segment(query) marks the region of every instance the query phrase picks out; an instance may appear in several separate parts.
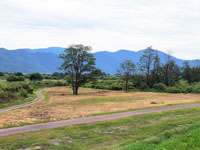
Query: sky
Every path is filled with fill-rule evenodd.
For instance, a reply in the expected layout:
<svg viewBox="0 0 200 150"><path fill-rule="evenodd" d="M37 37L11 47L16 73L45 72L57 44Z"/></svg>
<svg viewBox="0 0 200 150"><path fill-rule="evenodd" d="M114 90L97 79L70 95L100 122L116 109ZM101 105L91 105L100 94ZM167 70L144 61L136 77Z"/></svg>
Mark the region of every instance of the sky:
<svg viewBox="0 0 200 150"><path fill-rule="evenodd" d="M93 48L93 52L102 51L116 51L120 49L126 49L135 51L143 49L149 46L164 52L170 51L171 54L179 58L186 59L200 59L200 1L198 0L115 0L0 0L0 46L8 49L29 48L45 48L55 46L62 47L66 47L71 44L82 44L91 46Z"/></svg>

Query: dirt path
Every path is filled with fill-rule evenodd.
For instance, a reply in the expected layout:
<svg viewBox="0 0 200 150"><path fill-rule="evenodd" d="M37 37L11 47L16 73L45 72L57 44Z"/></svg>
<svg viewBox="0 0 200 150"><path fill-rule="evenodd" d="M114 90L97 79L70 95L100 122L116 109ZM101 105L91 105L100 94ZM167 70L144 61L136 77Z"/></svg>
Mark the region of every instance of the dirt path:
<svg viewBox="0 0 200 150"><path fill-rule="evenodd" d="M0 112L5 112L11 110L20 108L34 104L44 99L44 95L42 94L42 90L40 90L36 92L36 98L32 101L22 104L8 107L6 108L0 109Z"/></svg>
<svg viewBox="0 0 200 150"><path fill-rule="evenodd" d="M156 112L160 112L165 111L178 109L185 108L197 107L200 106L200 103L196 104L190 104L184 105L172 106L156 108L141 110L129 112L119 113L106 115L90 117L82 118L77 119L60 121L45 123L38 124L25 126L19 127L10 128L6 129L0 129L0 136L10 135L19 133L23 133L32 131L36 131L46 129L61 127L74 125L79 124L94 122L98 121L102 121L112 119L124 118L125 117L137 115L146 114Z"/></svg>

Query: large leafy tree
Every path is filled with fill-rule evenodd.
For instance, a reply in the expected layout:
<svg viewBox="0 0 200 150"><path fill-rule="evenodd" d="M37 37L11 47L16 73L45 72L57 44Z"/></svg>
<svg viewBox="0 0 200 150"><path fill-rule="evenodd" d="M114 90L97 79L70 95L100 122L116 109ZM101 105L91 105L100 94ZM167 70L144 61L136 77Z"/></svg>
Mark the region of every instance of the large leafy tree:
<svg viewBox="0 0 200 150"><path fill-rule="evenodd" d="M129 83L129 82L135 71L135 64L129 60L124 61L122 64L121 62L120 69L119 68L118 73L120 76L125 82L125 89L126 93L128 91Z"/></svg>
<svg viewBox="0 0 200 150"><path fill-rule="evenodd" d="M95 60L94 56L90 52L92 48L90 46L86 46L79 44L75 45L73 44L71 45L65 49L64 53L59 56L64 61L60 68L60 69L64 70L67 75L67 79L68 81L71 85L73 90L73 94L76 95L78 94L78 90L80 86L93 79L93 75L95 75L93 72L96 70L95 65Z"/></svg>

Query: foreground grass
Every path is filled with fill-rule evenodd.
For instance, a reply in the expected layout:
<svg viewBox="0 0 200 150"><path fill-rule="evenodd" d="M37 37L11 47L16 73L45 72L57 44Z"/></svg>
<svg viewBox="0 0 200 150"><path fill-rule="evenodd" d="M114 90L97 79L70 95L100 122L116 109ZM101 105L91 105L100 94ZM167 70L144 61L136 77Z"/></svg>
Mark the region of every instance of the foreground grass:
<svg viewBox="0 0 200 150"><path fill-rule="evenodd" d="M12 135L10 136L0 137L0 149L4 149L7 150L32 148L33 149L39 148L43 150L65 150L69 149L80 150L78 149L84 150L93 149L100 150L104 149L115 150L119 150L123 149L128 150L174 150L199 149L200 147L199 143L200 135L200 107L196 108L191 108L179 110L176 110L158 113L154 113L129 117L122 119L113 120L101 122L78 125L68 127L44 130L40 131L21 134Z"/></svg>

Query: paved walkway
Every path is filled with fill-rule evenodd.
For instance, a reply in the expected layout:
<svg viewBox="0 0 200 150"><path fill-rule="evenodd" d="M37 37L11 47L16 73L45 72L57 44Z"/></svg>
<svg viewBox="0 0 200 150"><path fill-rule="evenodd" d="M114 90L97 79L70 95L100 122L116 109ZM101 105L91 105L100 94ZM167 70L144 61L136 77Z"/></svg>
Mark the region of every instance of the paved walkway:
<svg viewBox="0 0 200 150"><path fill-rule="evenodd" d="M42 90L40 90L36 92L36 98L34 100L23 104L12 106L6 108L0 109L0 112L3 112L11 110L20 108L34 104L44 99L44 95L42 94Z"/></svg>
<svg viewBox="0 0 200 150"><path fill-rule="evenodd" d="M125 117L137 115L146 114L156 112L160 112L165 111L178 109L195 107L199 107L200 105L200 103L196 104L190 104L184 105L172 106L156 108L141 110L136 111L119 113L106 115L90 117L82 118L77 119L60 121L45 123L38 124L25 126L19 127L10 128L6 129L0 129L0 136L10 135L19 133L23 133L32 131L36 131L46 129L61 127L74 125L79 124L94 122L98 121L102 121L112 119L124 118Z"/></svg>

